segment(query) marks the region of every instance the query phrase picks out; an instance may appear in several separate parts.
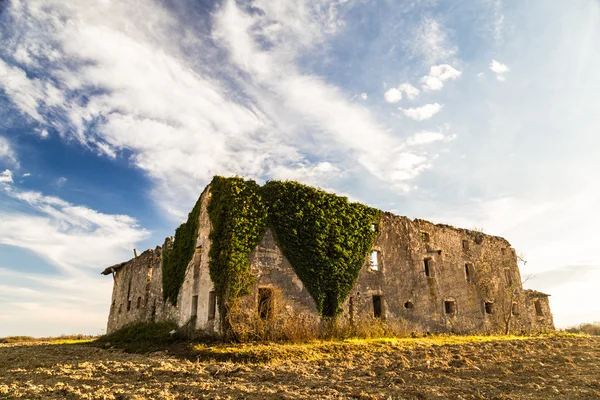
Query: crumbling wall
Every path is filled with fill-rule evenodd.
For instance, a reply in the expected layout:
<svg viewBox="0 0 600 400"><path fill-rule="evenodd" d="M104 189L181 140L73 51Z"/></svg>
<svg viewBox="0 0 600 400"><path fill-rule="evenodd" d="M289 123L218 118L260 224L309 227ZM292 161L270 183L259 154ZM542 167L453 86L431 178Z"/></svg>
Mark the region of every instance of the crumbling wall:
<svg viewBox="0 0 600 400"><path fill-rule="evenodd" d="M410 329L454 333L497 332L544 331L554 329L547 294L523 290L515 251L505 239L469 230L383 213L375 228L378 233L372 250L378 252L367 256L354 288L343 305L343 317L355 322L359 318L382 318L388 321L404 321ZM112 267L115 279L107 333L132 322L171 320L196 330L219 332L219 316L209 271L210 233L212 229L207 209L212 195L208 185L200 197L199 225L195 253L188 265L176 306L163 301L162 282L162 249L148 250L132 260ZM315 321L319 316L314 301L277 244L271 231L267 230L263 238L250 257L250 268L256 279L250 288L250 294L240 298L238 304L246 321L271 318L261 308L266 293L277 301L270 310L280 316L289 315L306 317ZM172 247L172 238L166 238L163 248Z"/></svg>
<svg viewBox="0 0 600 400"><path fill-rule="evenodd" d="M346 318L372 317L381 312L381 316L389 320L404 320L415 330L462 333L473 332L504 332L508 324L511 332L536 330L537 324L531 322L531 306L527 305L521 284L521 279L514 250L505 239L470 230L460 229L445 225L438 225L422 220L411 220L407 218L384 213L378 226L379 234L373 247L379 261L376 270L372 267L372 257L367 258L354 289L344 305L344 314ZM544 326L552 327L552 322Z"/></svg>
<svg viewBox="0 0 600 400"><path fill-rule="evenodd" d="M158 247L153 250L149 249L138 256L124 263L112 267L114 280L112 300L107 327L107 334L130 323L148 321L173 320L176 313L175 308L162 302L162 289L161 270L162 248ZM110 267L105 272L110 273Z"/></svg>
<svg viewBox="0 0 600 400"><path fill-rule="evenodd" d="M212 227L208 213L208 207L211 197L210 186L207 186L201 195L200 202L199 225L195 253L187 268L184 282L180 290L178 301L178 324L182 326L187 324L195 330L203 330L210 333L218 331L219 314L213 289L213 284L210 278L209 263L209 255L211 243L209 237Z"/></svg>

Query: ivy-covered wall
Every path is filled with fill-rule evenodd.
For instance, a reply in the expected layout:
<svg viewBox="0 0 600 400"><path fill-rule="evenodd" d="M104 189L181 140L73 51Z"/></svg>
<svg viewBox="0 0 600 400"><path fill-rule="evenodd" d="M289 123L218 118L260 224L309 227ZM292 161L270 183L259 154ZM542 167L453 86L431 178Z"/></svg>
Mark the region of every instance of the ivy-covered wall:
<svg viewBox="0 0 600 400"><path fill-rule="evenodd" d="M268 209L268 224L272 229L283 252L315 301L320 314L327 317L333 317L341 311L341 306L354 286L377 233L373 228L379 217L379 211L358 203L351 203L345 198L295 182L270 181L262 188L263 199Z"/></svg>
<svg viewBox="0 0 600 400"><path fill-rule="evenodd" d="M174 238L173 247L170 249L165 248L163 251L163 273L162 277L163 281L163 297L165 301L170 301L173 305L177 305L177 300L180 289L184 281L187 266L194 254L196 240L198 233L198 228L200 209L200 199L199 199L188 216L187 221L179 226L176 230Z"/></svg>
<svg viewBox="0 0 600 400"><path fill-rule="evenodd" d="M241 178L226 178L215 176L211 183L211 198L208 208L209 217L212 225L210 236L211 242L209 267L211 279L217 296L220 314L223 321L232 302L241 296L247 294L250 287L254 282L254 278L249 269L250 265L249 258L250 254L259 243L266 229L267 212L260 195L260 186L253 181L247 181Z"/></svg>
<svg viewBox="0 0 600 400"><path fill-rule="evenodd" d="M270 181L262 187L254 182L238 178L227 178L216 176L211 183L211 199L208 206L209 217L212 225L209 269L219 303L220 316L224 319L230 306L238 297L247 294L255 279L250 270L249 256L259 243L267 227L271 228L280 247L301 280L315 301L318 310L324 317L335 317L341 310L341 306L354 286L377 233L372 227L379 220L379 210L357 203L351 203L345 198L295 182ZM178 292L183 282L186 267L193 255L198 226L199 202L189 216L188 221L177 229L173 249L165 255L163 282L165 296L175 304Z"/></svg>

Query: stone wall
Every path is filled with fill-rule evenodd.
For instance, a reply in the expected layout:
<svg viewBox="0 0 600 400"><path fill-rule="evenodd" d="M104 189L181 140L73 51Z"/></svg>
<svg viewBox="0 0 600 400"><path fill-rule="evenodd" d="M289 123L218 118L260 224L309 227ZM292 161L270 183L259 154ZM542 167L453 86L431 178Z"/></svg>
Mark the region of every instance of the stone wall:
<svg viewBox="0 0 600 400"><path fill-rule="evenodd" d="M343 306L343 318L352 319L380 317L388 321L402 321L411 330L439 332L472 333L504 332L508 325L511 332L553 330L553 323L547 294L523 290L515 251L505 239L475 231L434 224L427 221L382 213L381 222L374 228L379 232L372 250L378 253L367 256L354 288ZM162 249L148 250L130 261L108 268L105 272L116 271L107 333L135 321L174 321L179 325L212 333L219 332L219 317L209 272L210 231L211 225L207 210L211 195L209 185L200 197L199 228L195 253L187 268L176 306L162 302ZM250 257L251 272L257 277L248 294L240 299L245 321L260 319L264 309L265 295L277 300L269 311L278 315L318 317L315 303L276 243L272 231L268 230ZM167 238L162 248L172 247L171 238Z"/></svg>
<svg viewBox="0 0 600 400"><path fill-rule="evenodd" d="M377 313L376 306L380 307L381 317L391 320L402 320L408 322L409 329L430 331L463 333L472 332L504 332L509 323L511 332L544 330L553 328L549 308L544 310L550 317L543 320L531 317L531 308L522 288L516 253L505 239L470 230L460 229L445 225L436 225L424 220L412 220L385 212L378 227L379 233L372 250L377 251L377 267L372 266L372 256L366 261L354 289L344 305L345 318L372 317Z"/></svg>
<svg viewBox="0 0 600 400"><path fill-rule="evenodd" d="M177 309L171 305L163 303L162 288L162 248L158 247L154 250L149 249L138 256L126 262L107 268L104 273L113 275L114 279L112 299L107 327L107 334L132 322L176 320ZM165 245L170 245L170 239L166 240Z"/></svg>

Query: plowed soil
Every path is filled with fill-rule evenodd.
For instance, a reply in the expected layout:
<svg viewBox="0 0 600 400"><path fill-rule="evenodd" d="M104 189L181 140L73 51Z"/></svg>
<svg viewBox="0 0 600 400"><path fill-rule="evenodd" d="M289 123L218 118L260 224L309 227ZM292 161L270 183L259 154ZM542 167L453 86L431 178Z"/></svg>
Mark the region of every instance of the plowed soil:
<svg viewBox="0 0 600 400"><path fill-rule="evenodd" d="M230 398L265 399L339 399L343 398L378 399L600 399L600 338L580 337L547 337L515 340L467 339L455 342L432 339L420 339L325 342L303 345L279 345L198 347L184 357L172 355L175 350L159 352L146 355L130 354L114 349L101 349L88 344L42 344L0 345L0 398L13 399L226 399Z"/></svg>

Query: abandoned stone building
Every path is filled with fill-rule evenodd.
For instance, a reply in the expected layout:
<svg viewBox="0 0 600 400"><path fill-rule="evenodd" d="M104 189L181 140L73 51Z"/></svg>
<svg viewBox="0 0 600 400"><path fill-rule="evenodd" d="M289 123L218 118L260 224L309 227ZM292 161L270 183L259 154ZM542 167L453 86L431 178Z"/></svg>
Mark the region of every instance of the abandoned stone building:
<svg viewBox="0 0 600 400"><path fill-rule="evenodd" d="M532 290L523 290L516 252L505 239L477 231L457 228L378 211L378 218L369 224L368 230L373 232L373 239L368 250L360 258L362 264L351 282L351 290L341 298L337 316L353 323L362 318L402 321L410 329L434 332L472 333L545 331L554 329L548 295ZM145 321L174 321L180 326L189 326L193 329L219 333L222 328L218 295L211 277L211 248L214 244L209 206L213 196L212 183L202 193L195 208L193 248L174 302L165 299L164 261L166 252L173 248L174 238L167 238L162 247L148 250L128 261L106 268L102 273L113 277L114 283L107 329L108 333L131 323ZM271 226L266 226L246 259L252 280L241 297L241 303L247 312L263 320L273 318L278 312L319 319L323 314L301 278L280 245L277 234Z"/></svg>

